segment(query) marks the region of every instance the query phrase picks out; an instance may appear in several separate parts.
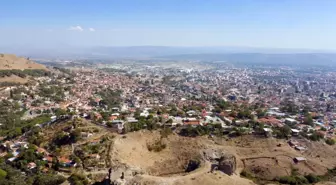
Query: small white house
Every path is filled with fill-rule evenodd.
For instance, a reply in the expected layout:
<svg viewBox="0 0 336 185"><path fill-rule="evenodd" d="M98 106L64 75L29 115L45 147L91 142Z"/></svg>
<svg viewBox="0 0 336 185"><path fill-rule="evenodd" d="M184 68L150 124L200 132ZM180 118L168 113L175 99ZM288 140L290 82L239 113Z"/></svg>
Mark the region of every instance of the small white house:
<svg viewBox="0 0 336 185"><path fill-rule="evenodd" d="M298 123L295 119L291 118L286 118L285 121L286 124L297 124Z"/></svg>
<svg viewBox="0 0 336 185"><path fill-rule="evenodd" d="M298 163L307 161L306 158L302 157L296 157L293 159L295 163Z"/></svg>
<svg viewBox="0 0 336 185"><path fill-rule="evenodd" d="M296 129L291 129L291 132L293 136L298 136L300 131Z"/></svg>

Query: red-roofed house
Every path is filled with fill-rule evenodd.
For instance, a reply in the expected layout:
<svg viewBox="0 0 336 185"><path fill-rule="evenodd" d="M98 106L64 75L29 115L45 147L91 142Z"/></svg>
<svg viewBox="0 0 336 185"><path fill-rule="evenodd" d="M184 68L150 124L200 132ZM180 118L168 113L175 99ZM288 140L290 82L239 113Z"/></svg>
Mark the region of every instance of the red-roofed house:
<svg viewBox="0 0 336 185"><path fill-rule="evenodd" d="M188 120L184 120L183 123L185 125L190 125L195 126L200 125L200 121L198 120L192 120L186 119Z"/></svg>
<svg viewBox="0 0 336 185"><path fill-rule="evenodd" d="M271 126L276 127L282 127L283 125L280 120L277 119L273 117L264 117L266 118L262 118L258 119L258 122L261 123Z"/></svg>

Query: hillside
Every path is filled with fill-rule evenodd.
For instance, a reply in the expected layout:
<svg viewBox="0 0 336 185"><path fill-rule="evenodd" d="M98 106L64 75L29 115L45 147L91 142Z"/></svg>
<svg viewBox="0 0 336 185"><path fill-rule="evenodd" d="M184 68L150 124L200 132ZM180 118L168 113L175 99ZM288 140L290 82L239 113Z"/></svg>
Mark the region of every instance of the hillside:
<svg viewBox="0 0 336 185"><path fill-rule="evenodd" d="M47 68L43 65L39 64L25 58L19 57L15 55L9 54L0 54L0 70L8 70L17 69L21 70L28 69L38 69L47 70Z"/></svg>

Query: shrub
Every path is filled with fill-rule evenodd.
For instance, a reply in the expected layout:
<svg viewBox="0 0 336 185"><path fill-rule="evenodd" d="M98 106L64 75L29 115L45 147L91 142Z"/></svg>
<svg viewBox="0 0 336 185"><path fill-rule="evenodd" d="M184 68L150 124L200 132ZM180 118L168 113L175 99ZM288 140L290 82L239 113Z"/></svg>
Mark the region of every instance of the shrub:
<svg viewBox="0 0 336 185"><path fill-rule="evenodd" d="M43 175L38 175L35 180L33 184L34 185L58 185L63 183L66 179L62 176L58 175L45 174Z"/></svg>
<svg viewBox="0 0 336 185"><path fill-rule="evenodd" d="M150 151L159 152L166 148L166 144L162 142L161 138L160 140L158 140L151 144L149 143L147 143L147 149Z"/></svg>
<svg viewBox="0 0 336 185"><path fill-rule="evenodd" d="M277 180L281 183L284 184L288 184L293 185L291 184L296 184L296 181L294 177L292 176L284 176L282 177L281 177Z"/></svg>
<svg viewBox="0 0 336 185"><path fill-rule="evenodd" d="M313 141L318 141L324 137L321 133L315 132L313 132L311 136L308 138Z"/></svg>
<svg viewBox="0 0 336 185"><path fill-rule="evenodd" d="M308 174L310 175L306 175L305 177L309 182L310 183L316 183L320 181L320 178L317 176L313 174Z"/></svg>
<svg viewBox="0 0 336 185"><path fill-rule="evenodd" d="M171 128L166 127L162 129L160 133L161 134L161 138L167 138L171 133L172 135L172 131Z"/></svg>
<svg viewBox="0 0 336 185"><path fill-rule="evenodd" d="M68 179L71 185L88 185L89 183L89 182L85 175L74 173L76 174L72 174Z"/></svg>
<svg viewBox="0 0 336 185"><path fill-rule="evenodd" d="M310 182L303 176L283 176L279 178L276 180L282 184L298 185L302 185L307 184Z"/></svg>
<svg viewBox="0 0 336 185"><path fill-rule="evenodd" d="M251 179L253 178L253 175L249 172L245 170L244 170L239 174L242 176L246 178Z"/></svg>
<svg viewBox="0 0 336 185"><path fill-rule="evenodd" d="M308 184L309 183L307 179L303 176L295 176L296 182L296 184Z"/></svg>
<svg viewBox="0 0 336 185"><path fill-rule="evenodd" d="M327 140L326 138L326 143L329 145L334 145L335 144L335 140L330 138L328 138Z"/></svg>

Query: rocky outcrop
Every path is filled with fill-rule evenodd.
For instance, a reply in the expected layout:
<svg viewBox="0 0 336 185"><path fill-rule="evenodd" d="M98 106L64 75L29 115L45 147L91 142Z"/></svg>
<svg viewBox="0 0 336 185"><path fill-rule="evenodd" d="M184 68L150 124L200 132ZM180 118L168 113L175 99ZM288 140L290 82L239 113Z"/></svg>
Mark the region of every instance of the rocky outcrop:
<svg viewBox="0 0 336 185"><path fill-rule="evenodd" d="M194 160L189 160L188 164L186 168L185 172L189 172L188 173L193 171L200 167L201 163L200 160L196 159Z"/></svg>
<svg viewBox="0 0 336 185"><path fill-rule="evenodd" d="M222 171L224 173L228 175L232 175L235 172L236 168L236 160L235 156L223 150L217 149L208 149L203 152L204 156L204 158L212 163L211 171L216 170Z"/></svg>
<svg viewBox="0 0 336 185"><path fill-rule="evenodd" d="M227 156L222 156L218 161L218 170L219 170L229 175L231 175L235 172L236 168L236 161L235 156L231 155L225 155Z"/></svg>

